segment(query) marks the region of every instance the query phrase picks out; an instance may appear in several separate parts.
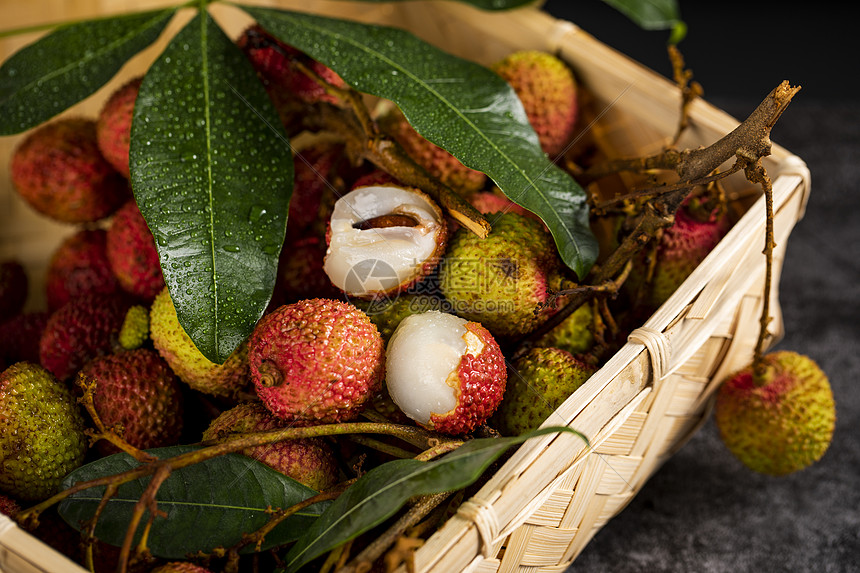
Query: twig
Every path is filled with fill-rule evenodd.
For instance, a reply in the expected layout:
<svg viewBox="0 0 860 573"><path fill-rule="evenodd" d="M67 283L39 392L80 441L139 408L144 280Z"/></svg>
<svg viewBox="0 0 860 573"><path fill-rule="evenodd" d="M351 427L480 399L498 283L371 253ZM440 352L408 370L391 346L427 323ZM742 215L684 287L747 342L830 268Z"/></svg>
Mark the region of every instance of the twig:
<svg viewBox="0 0 860 573"><path fill-rule="evenodd" d="M677 144L681 136L689 125L689 109L692 102L703 95L703 87L697 82L691 82L692 76L692 72L684 67L684 59L676 44L669 44L668 49L670 61L672 65L674 81L681 91L682 97L680 116L679 124L671 145L673 146Z"/></svg>
<svg viewBox="0 0 860 573"><path fill-rule="evenodd" d="M753 378L757 383L763 380L766 373L766 366L763 360L765 342L770 334L768 330L769 323L773 319L770 315L770 303L772 283L773 253L775 246L774 231L773 194L772 183L760 160L754 165L747 169L750 182L757 182L761 184L765 196L766 216L765 246L763 252L765 256L765 268L764 295L760 320L760 328L753 359Z"/></svg>

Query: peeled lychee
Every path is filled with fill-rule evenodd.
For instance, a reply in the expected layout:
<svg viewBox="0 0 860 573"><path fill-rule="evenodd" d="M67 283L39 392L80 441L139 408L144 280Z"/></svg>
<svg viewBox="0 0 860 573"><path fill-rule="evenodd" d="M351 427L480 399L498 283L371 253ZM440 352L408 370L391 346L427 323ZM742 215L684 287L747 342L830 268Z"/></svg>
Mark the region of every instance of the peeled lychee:
<svg viewBox="0 0 860 573"><path fill-rule="evenodd" d="M476 322L471 322L456 316L436 311L430 311L412 315L402 320L390 339L387 349L386 386L391 398L405 414L425 428L451 435L468 434L487 420L499 405L505 390L507 376L504 356L490 332Z"/></svg>
<svg viewBox="0 0 860 573"><path fill-rule="evenodd" d="M78 379L82 382L95 382L94 407L101 421L109 428L120 424L123 439L136 448L143 449L174 445L179 441L183 424L182 414L183 410L182 395L176 376L165 361L153 350L142 348L98 357L87 363L78 373ZM116 447L103 439L96 445L104 455L118 451Z"/></svg>
<svg viewBox="0 0 860 573"><path fill-rule="evenodd" d="M316 438L291 439L265 445L248 448L240 452L257 460L317 491L324 491L337 483L339 474L336 460L332 449L324 440ZM224 412L213 421L203 433L203 440L212 440L225 438L231 435L277 429L285 427L287 423L275 417L259 402L240 404Z"/></svg>
<svg viewBox="0 0 860 573"><path fill-rule="evenodd" d="M83 463L87 447L83 416L68 386L37 364L20 361L0 373L0 489L22 500L42 500L57 492L64 477Z"/></svg>
<svg viewBox="0 0 860 573"><path fill-rule="evenodd" d="M142 81L142 77L135 77L114 91L102 108L97 120L96 127L98 146L106 160L121 174L128 179L130 175L129 170L129 159L130 137L134 106Z"/></svg>
<svg viewBox="0 0 860 573"><path fill-rule="evenodd" d="M15 150L10 167L13 186L19 195L38 212L57 221L72 223L94 222L113 214L130 196L127 180L113 168L102 155L97 145L95 121L81 118L63 118L43 125L32 132Z"/></svg>
<svg viewBox="0 0 860 573"><path fill-rule="evenodd" d="M401 292L430 274L437 266L446 246L447 228L441 209L419 189L389 185L355 188L336 202L330 221L329 243L323 268L334 285L349 296L367 299Z"/></svg>
<svg viewBox="0 0 860 573"><path fill-rule="evenodd" d="M40 363L61 381L73 376L88 360L110 353L119 346L118 340L122 325L130 305L129 301L122 296L116 294L110 295L87 294L74 298L52 314L47 323L40 339Z"/></svg>
<svg viewBox="0 0 860 573"><path fill-rule="evenodd" d="M154 347L180 379L194 390L214 396L234 398L248 386L247 344L241 344L227 359L223 364L213 363L202 354L182 327L178 319L175 308L166 286L155 298L150 308L150 334Z"/></svg>
<svg viewBox="0 0 860 573"><path fill-rule="evenodd" d="M466 196L479 190L485 185L487 178L483 172L466 167L454 156L444 149L432 143L423 137L415 130L398 110L392 108L378 118L379 124L382 130L402 147L409 157L441 181L459 193Z"/></svg>
<svg viewBox="0 0 860 573"><path fill-rule="evenodd" d="M483 239L466 229L460 228L452 238L444 261L440 268L439 281L442 292L451 304L454 313L467 319L479 322L496 336L515 337L528 333L545 321L553 309L535 313L538 306L548 301L547 288L557 287L560 276L561 263L552 237L540 221L511 212L499 215L495 220L491 233Z"/></svg>
<svg viewBox="0 0 860 573"><path fill-rule="evenodd" d="M124 290L148 303L164 288L165 284L156 247L154 238L134 199L128 201L116 212L107 231L106 244L107 257L114 274Z"/></svg>
<svg viewBox="0 0 860 573"><path fill-rule="evenodd" d="M0 322L1 322L21 312L27 299L29 280L23 265L18 260L5 260L0 263Z"/></svg>
<svg viewBox="0 0 860 573"><path fill-rule="evenodd" d="M538 135L542 149L550 156L558 155L572 139L578 115L577 84L572 71L562 60L552 54L540 51L528 50L513 53L492 66L492 70L508 82L517 94L523 105L530 123Z"/></svg>
<svg viewBox="0 0 860 573"><path fill-rule="evenodd" d="M121 287L111 268L106 252L106 233L105 229L82 229L64 239L53 253L49 263L46 279L46 297L47 305L50 310L57 310L72 298L85 294L109 294L117 292Z"/></svg>
<svg viewBox="0 0 860 573"><path fill-rule="evenodd" d="M519 435L537 428L578 388L595 372L595 368L582 362L566 351L557 348L545 347L539 348L535 347L512 364L504 398L493 419L496 429L504 435Z"/></svg>
<svg viewBox="0 0 860 573"><path fill-rule="evenodd" d="M380 389L384 372L384 347L380 334L367 316L352 304L330 299L308 299L277 308L259 321L250 338L249 359L251 374L258 395L269 410L283 420L310 423L322 423L346 421L355 418Z"/></svg>
<svg viewBox="0 0 860 573"><path fill-rule="evenodd" d="M760 381L754 374L752 365L744 368L732 375L720 386L715 407L715 420L723 441L731 452L745 465L754 471L772 475L785 475L802 469L819 460L830 446L834 430L836 417L834 398L827 376L811 358L791 351L777 351L764 356L765 371Z"/></svg>

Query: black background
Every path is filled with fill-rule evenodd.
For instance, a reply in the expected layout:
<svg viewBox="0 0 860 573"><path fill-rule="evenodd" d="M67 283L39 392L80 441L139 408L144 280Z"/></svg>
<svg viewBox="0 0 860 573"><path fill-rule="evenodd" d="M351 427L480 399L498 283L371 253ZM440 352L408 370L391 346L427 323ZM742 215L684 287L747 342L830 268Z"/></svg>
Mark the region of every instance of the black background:
<svg viewBox="0 0 860 573"><path fill-rule="evenodd" d="M836 400L838 420L832 445L821 461L809 468L779 479L753 473L736 461L721 444L712 420L655 474L629 506L602 529L568 570L572 572L860 572L860 339L860 103L858 71L857 19L849 17L850 2L758 2L752 1L680 2L681 17L688 25L688 34L679 46L696 79L704 86L705 99L742 119L783 79L803 87L772 132L773 140L804 160L811 170L812 192L807 212L790 237L780 285L780 299L787 334L776 348L796 351L812 357L829 376ZM554 16L570 20L598 39L667 77L671 73L665 47L669 32L642 30L600 0L546 1L543 8Z"/></svg>

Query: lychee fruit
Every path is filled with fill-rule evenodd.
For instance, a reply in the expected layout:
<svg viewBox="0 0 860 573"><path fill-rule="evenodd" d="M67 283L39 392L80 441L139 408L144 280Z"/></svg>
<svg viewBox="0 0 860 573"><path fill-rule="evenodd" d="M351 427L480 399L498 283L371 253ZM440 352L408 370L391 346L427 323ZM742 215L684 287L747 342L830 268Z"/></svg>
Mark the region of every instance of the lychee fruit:
<svg viewBox="0 0 860 573"><path fill-rule="evenodd" d="M149 302L164 288L165 284L154 238L134 199L126 202L115 214L107 231L106 242L106 251L110 266L119 283L124 290L144 301Z"/></svg>
<svg viewBox="0 0 860 573"><path fill-rule="evenodd" d="M277 417L290 422L329 423L345 421L355 418L381 388L385 359L383 342L379 332L367 316L352 304L336 300L316 298L304 300L277 308L259 321L250 337L249 359L251 375L258 395L267 408Z"/></svg>
<svg viewBox="0 0 860 573"><path fill-rule="evenodd" d="M324 240L314 236L310 236L285 244L279 260L277 288L275 294L282 304L287 304L308 298L318 297L325 298L337 298L341 292L333 286L323 267L326 250Z"/></svg>
<svg viewBox="0 0 860 573"><path fill-rule="evenodd" d="M366 301L357 300L353 303L369 316L371 320L376 326L386 344L397 327L403 319L410 315L423 313L432 310L441 311L445 310L445 302L440 297L429 294L418 294L404 293L392 299L383 298Z"/></svg>
<svg viewBox="0 0 860 573"><path fill-rule="evenodd" d="M441 210L429 197L418 189L388 185L357 188L340 198L335 204L330 221L329 242L323 268L333 284L349 296L366 299L396 294L425 278L437 267L446 247L447 225Z"/></svg>
<svg viewBox="0 0 860 573"><path fill-rule="evenodd" d="M481 214L486 214L513 212L518 214L537 219L537 215L515 203L505 196L497 189L486 191L480 191L469 196L469 201Z"/></svg>
<svg viewBox="0 0 860 573"><path fill-rule="evenodd" d="M129 80L113 92L100 111L96 124L97 143L105 159L121 174L127 179L130 177L129 168L129 159L130 137L134 106L142 81L142 75Z"/></svg>
<svg viewBox="0 0 860 573"><path fill-rule="evenodd" d="M20 361L0 373L0 489L22 500L42 500L57 492L64 477L83 463L87 448L87 442L83 417L70 389L38 364Z"/></svg>
<svg viewBox="0 0 860 573"><path fill-rule="evenodd" d="M144 345L149 338L149 309L141 305L133 305L128 310L125 317L118 337L118 341L121 347L126 350L134 350Z"/></svg>
<svg viewBox="0 0 860 573"><path fill-rule="evenodd" d="M550 347L535 347L513 362L509 372L507 389L501 404L493 417L493 423L498 431L504 435L520 435L535 429L548 419L559 406L597 370L593 367L579 360L567 351Z"/></svg>
<svg viewBox="0 0 860 573"><path fill-rule="evenodd" d="M449 187L462 195L467 196L483 188L487 181L487 176L482 172L465 166L451 153L426 139L415 130L398 109L392 108L382 113L378 119L379 126L386 134L399 144L410 158Z"/></svg>
<svg viewBox="0 0 860 573"><path fill-rule="evenodd" d="M247 343L240 344L223 364L213 363L201 353L179 322L174 305L166 286L155 298L150 308L150 336L154 347L179 378L183 382L193 389L202 393L223 398L234 399L249 385L248 376Z"/></svg>
<svg viewBox="0 0 860 573"><path fill-rule="evenodd" d="M110 266L106 249L106 230L99 229L81 229L64 239L54 251L49 262L46 278L46 302L49 310L56 310L65 304L72 298L85 294L111 294L120 290L120 285Z"/></svg>
<svg viewBox="0 0 860 573"><path fill-rule="evenodd" d="M0 263L0 323L21 312L27 299L29 279L23 265L17 260L5 260Z"/></svg>
<svg viewBox="0 0 860 573"><path fill-rule="evenodd" d="M522 103L529 121L537 134L541 147L550 157L560 154L572 139L575 129L578 115L577 82L570 68L559 58L550 53L533 50L516 51L495 64L490 68L511 85Z"/></svg>
<svg viewBox="0 0 860 573"><path fill-rule="evenodd" d="M87 363L77 374L79 383L95 383L94 406L99 417L106 427L120 426L122 439L138 449L144 449L174 445L179 441L183 425L183 398L177 378L166 362L153 350L141 348L135 350L120 352L98 357ZM118 452L116 446L102 439L96 446L103 455Z"/></svg>
<svg viewBox="0 0 860 573"><path fill-rule="evenodd" d="M119 346L118 337L127 312L131 305L127 299L119 294L107 295L87 294L74 298L52 314L47 323L40 339L40 363L58 379L65 380L71 377L89 360L112 352Z"/></svg>
<svg viewBox="0 0 860 573"><path fill-rule="evenodd" d="M560 348L574 355L580 355L589 351L595 343L594 328L594 312L591 304L582 304L559 324L544 335L536 342L536 346Z"/></svg>
<svg viewBox="0 0 860 573"><path fill-rule="evenodd" d="M150 573L213 573L213 571L201 565L196 564L189 561L170 561L159 566L153 569Z"/></svg>
<svg viewBox="0 0 860 573"><path fill-rule="evenodd" d="M490 332L478 323L437 311L430 311L412 315L402 320L389 341L386 353L386 387L391 398L406 415L425 428L449 435L460 435L469 433L487 420L497 408L505 391L507 377L504 355Z"/></svg>
<svg viewBox="0 0 860 573"><path fill-rule="evenodd" d="M276 443L248 448L240 452L257 460L317 491L323 491L333 486L338 480L339 474L337 462L332 448L322 438L287 439ZM203 440L214 440L226 438L232 435L270 430L286 427L286 422L274 416L260 402L246 402L238 405L224 412L214 420L203 433Z"/></svg>
<svg viewBox="0 0 860 573"><path fill-rule="evenodd" d="M452 237L445 259L439 270L439 282L442 293L451 304L453 312L469 320L479 322L496 336L504 338L517 337L532 331L545 321L554 309L550 307L540 312L535 311L548 300L547 290L558 288L561 278L561 261L552 238L540 222L525 216L510 212L498 215L487 238L481 238L464 228L459 229Z"/></svg>
<svg viewBox="0 0 860 573"><path fill-rule="evenodd" d="M5 494L0 493L0 513L9 517L14 517L17 512L21 510L20 504L13 498Z"/></svg>
<svg viewBox="0 0 860 573"><path fill-rule="evenodd" d="M24 361L36 363L40 363L40 339L51 315L49 311L30 311L20 313L0 324L0 357L9 365L18 362Z"/></svg>
<svg viewBox="0 0 860 573"><path fill-rule="evenodd" d="M788 474L810 466L824 455L832 440L836 417L834 397L827 376L810 357L790 351L777 351L763 356L764 375L756 377L752 364L731 375L723 382L718 390L715 409L715 420L722 440L730 451L745 465L756 472L778 476Z"/></svg>
<svg viewBox="0 0 860 573"><path fill-rule="evenodd" d="M28 204L41 214L58 221L69 223L84 223L98 221L114 213L130 196L128 182L102 156L97 144L95 121L82 118L63 118L43 125L30 133L14 151L10 168L14 189Z"/></svg>
<svg viewBox="0 0 860 573"><path fill-rule="evenodd" d="M287 241L294 241L312 235L322 237L325 232L325 222L328 218L328 212L324 213L324 209L329 211L334 201L334 197L342 194L346 185L339 172L344 162L344 146L339 143L322 141L296 152L294 159L294 184L289 206L287 230Z"/></svg>

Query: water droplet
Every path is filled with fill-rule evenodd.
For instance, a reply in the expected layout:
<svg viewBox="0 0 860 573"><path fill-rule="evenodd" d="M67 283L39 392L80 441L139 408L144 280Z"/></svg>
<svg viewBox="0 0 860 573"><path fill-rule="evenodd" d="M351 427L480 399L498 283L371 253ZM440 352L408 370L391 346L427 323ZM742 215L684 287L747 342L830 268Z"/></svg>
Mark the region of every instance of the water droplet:
<svg viewBox="0 0 860 573"><path fill-rule="evenodd" d="M249 214L249 222L255 223L267 212L265 208L261 206L255 205L251 207Z"/></svg>
<svg viewBox="0 0 860 573"><path fill-rule="evenodd" d="M240 247L238 245L234 245L230 244L232 245L224 245L222 246L223 250L227 251L228 252L238 252L240 251Z"/></svg>

